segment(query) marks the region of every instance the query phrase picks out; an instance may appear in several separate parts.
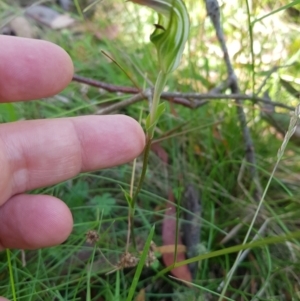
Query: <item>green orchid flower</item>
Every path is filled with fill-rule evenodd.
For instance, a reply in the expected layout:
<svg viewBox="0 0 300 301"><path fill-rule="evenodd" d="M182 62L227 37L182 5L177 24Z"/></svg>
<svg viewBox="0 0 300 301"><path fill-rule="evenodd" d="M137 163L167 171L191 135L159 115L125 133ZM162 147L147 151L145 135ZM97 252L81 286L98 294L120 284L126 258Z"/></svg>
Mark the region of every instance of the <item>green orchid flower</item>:
<svg viewBox="0 0 300 301"><path fill-rule="evenodd" d="M150 112L146 119L146 127L147 139L144 151L143 166L141 175L135 192L131 200L131 208L134 208L137 197L140 191L145 178L150 150L155 128L159 119L165 110L165 104L160 102L160 97L167 81L169 75L179 66L184 48L188 38L190 27L189 15L183 0L127 0L134 3L150 7L156 11L159 17L153 33L151 34L150 39L157 49L160 70L157 77L153 93L152 103L150 103Z"/></svg>
<svg viewBox="0 0 300 301"><path fill-rule="evenodd" d="M182 0L129 0L132 2L152 8L159 14L158 24L155 24L155 29L150 38L151 41L155 46L157 50L159 63L161 70L166 74L170 73L177 68L181 60L182 54L189 34L190 26L188 13L185 5Z"/></svg>

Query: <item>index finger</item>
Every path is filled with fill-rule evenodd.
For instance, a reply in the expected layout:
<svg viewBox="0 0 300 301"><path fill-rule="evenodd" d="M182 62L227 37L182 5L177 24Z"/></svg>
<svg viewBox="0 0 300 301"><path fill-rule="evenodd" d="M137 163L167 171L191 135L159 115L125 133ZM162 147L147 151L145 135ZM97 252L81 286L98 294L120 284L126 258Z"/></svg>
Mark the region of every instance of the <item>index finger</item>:
<svg viewBox="0 0 300 301"><path fill-rule="evenodd" d="M71 81L73 74L73 64L68 54L63 49L56 45L47 41L5 36L1 35L0 40L0 102L7 102L27 100L37 99L50 96L58 93Z"/></svg>

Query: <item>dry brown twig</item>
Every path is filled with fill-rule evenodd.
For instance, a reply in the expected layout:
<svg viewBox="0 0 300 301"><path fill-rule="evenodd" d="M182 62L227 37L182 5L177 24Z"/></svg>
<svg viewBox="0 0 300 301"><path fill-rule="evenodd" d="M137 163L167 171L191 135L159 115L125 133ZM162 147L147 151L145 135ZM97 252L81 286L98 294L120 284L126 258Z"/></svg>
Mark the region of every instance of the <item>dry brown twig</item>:
<svg viewBox="0 0 300 301"><path fill-rule="evenodd" d="M220 86L213 89L208 93L198 93L162 92L162 98L168 101L190 108L197 108L211 101L220 99L227 100L238 99L242 101L250 100L255 103L263 103L293 111L295 108L276 101L271 101L269 98L249 95L245 94L224 94L220 93L227 86L222 83ZM101 109L96 112L96 114L108 114L123 108L147 98L149 90L142 91L134 87L130 87L114 85L104 82L80 76L75 74L73 78L73 81L82 83L105 90L109 92L129 94L133 94L133 96L129 98Z"/></svg>
<svg viewBox="0 0 300 301"><path fill-rule="evenodd" d="M141 99L147 99L149 92L144 91L140 89L133 87L131 87L115 85L92 79L83 77L76 74L75 73L72 80L78 82L99 88L100 88L109 92L118 92L126 94L141 94L145 96ZM179 96L169 96L166 94L161 96L163 97L162 98L188 107L192 107L192 105L190 101ZM124 107L130 104L137 102L137 101L131 99L131 101L128 100L124 101Z"/></svg>
<svg viewBox="0 0 300 301"><path fill-rule="evenodd" d="M220 9L219 4L217 0L205 0L206 7L207 13L211 20L215 29L218 40L224 56L224 60L226 65L230 91L231 89L232 94L240 94L240 90L238 80L231 62L228 51L223 30L221 25L220 18ZM250 132L248 127L245 113L243 108L241 99L236 97L235 101L237 106L237 112L240 123L242 129L244 142L245 146L245 153L246 159L249 164L249 169L252 180L255 186L254 199L258 202L260 201L262 194L262 188L259 179L259 177L256 166L256 162L254 146Z"/></svg>

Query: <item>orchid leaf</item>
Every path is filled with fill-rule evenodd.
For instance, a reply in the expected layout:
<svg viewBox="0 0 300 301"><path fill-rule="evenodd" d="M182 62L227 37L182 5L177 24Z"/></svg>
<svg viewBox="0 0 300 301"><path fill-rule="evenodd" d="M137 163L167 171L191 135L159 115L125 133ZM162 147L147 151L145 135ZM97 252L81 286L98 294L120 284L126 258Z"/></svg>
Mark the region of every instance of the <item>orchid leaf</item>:
<svg viewBox="0 0 300 301"><path fill-rule="evenodd" d="M153 132L156 125L159 119L164 112L166 108L166 106L164 102L159 104L155 113L155 116L153 122L151 122L151 115L149 114L146 119L146 128L148 134L149 132L150 136L153 136Z"/></svg>
<svg viewBox="0 0 300 301"><path fill-rule="evenodd" d="M132 198L128 192L120 186L121 189L124 194L126 200L129 206L129 207L133 209L133 203Z"/></svg>
<svg viewBox="0 0 300 301"><path fill-rule="evenodd" d="M159 104L157 108L156 115L155 114L156 121L158 121L162 114L165 112L166 108L165 102L163 102Z"/></svg>
<svg viewBox="0 0 300 301"><path fill-rule="evenodd" d="M147 133L150 129L152 127L150 126L154 124L151 124L150 114L149 114L146 119L145 125Z"/></svg>

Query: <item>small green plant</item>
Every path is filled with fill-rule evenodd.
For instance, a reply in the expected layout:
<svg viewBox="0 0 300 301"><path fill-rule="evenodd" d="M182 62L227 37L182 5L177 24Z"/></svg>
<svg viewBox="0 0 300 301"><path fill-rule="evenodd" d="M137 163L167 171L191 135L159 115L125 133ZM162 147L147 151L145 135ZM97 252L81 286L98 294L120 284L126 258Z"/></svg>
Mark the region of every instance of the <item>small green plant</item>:
<svg viewBox="0 0 300 301"><path fill-rule="evenodd" d="M179 66L184 48L189 34L190 25L189 16L185 5L182 0L129 0L138 4L147 6L155 10L159 16L158 23L154 24L155 29L150 38L151 42L155 45L157 51L159 66L159 71L154 88L152 102L150 108L150 112L146 119L146 145L144 151L143 165L141 175L139 179L137 187L134 194L132 188L130 193L123 190L124 194L129 206L127 244L125 253L127 255L130 236L132 236L133 245L135 245L133 222L136 200L141 189L146 173L150 149L156 125L159 119L165 110L165 104L160 102L160 97L166 84L169 75ZM143 254L139 262L129 294L126 300L132 300L136 285L141 273L141 269L145 261L146 257L151 241L152 240L148 238ZM152 239L154 229L153 227L150 233ZM133 180L131 184L133 185Z"/></svg>
<svg viewBox="0 0 300 301"><path fill-rule="evenodd" d="M165 104L160 102L160 97L166 84L169 75L179 66L184 48L189 35L190 25L189 16L185 5L182 0L129 0L132 2L149 7L155 10L159 16L158 23L154 24L155 28L154 32L151 34L150 39L155 46L157 51L159 66L160 70L159 70L154 89L152 103L150 108L150 112L146 120L146 144L144 152L143 166L140 178L136 189L132 197L127 194L126 198L129 204L131 215L131 219L133 218L136 199L141 189L145 176L147 168L148 160L151 144L154 134L155 127L159 119L165 110Z"/></svg>

